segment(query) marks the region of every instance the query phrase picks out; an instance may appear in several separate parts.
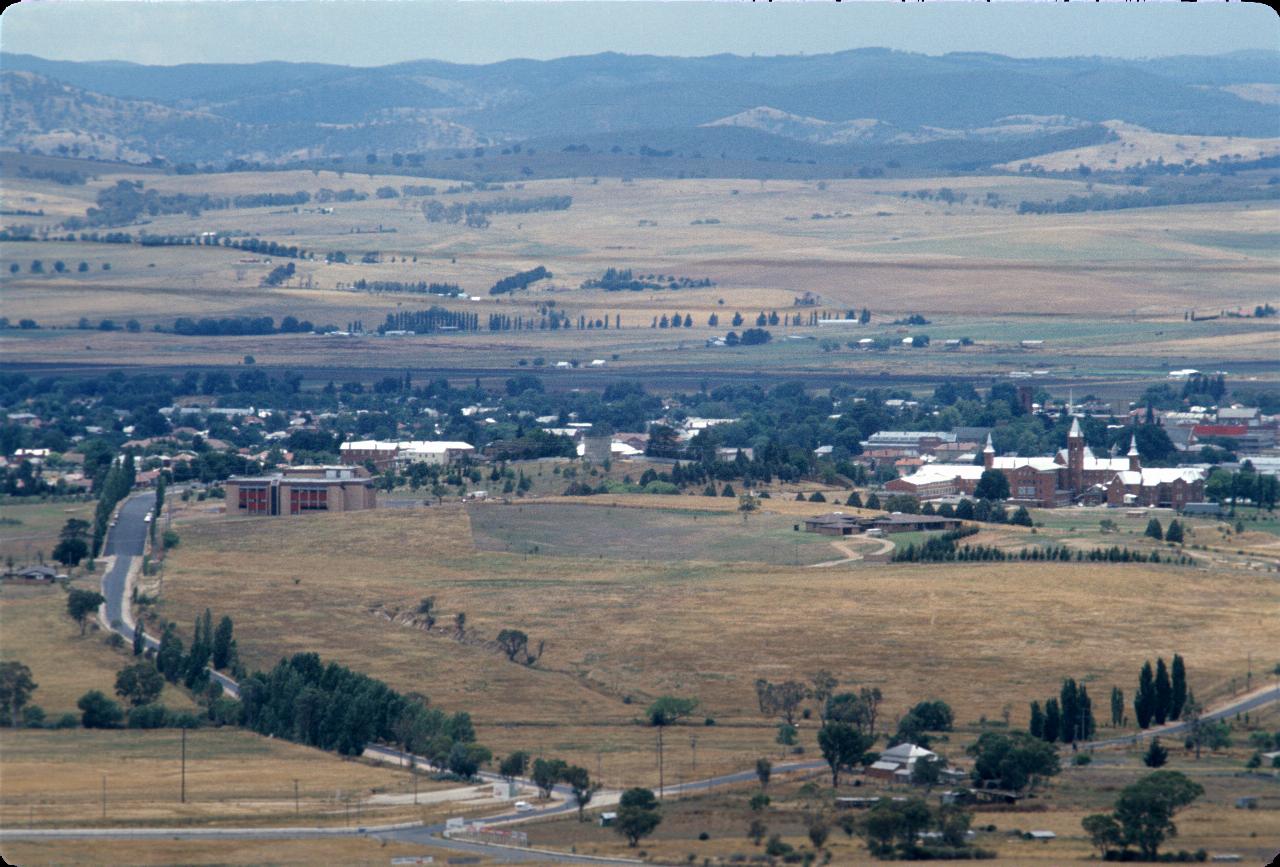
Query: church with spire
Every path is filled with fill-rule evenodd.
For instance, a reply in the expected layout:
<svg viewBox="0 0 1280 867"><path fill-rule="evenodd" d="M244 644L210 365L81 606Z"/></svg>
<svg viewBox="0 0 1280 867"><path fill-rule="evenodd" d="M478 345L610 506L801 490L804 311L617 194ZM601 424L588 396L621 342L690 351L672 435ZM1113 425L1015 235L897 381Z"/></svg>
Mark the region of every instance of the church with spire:
<svg viewBox="0 0 1280 867"><path fill-rule="evenodd" d="M974 494L983 472L993 469L1001 472L1009 483L1009 501L1031 506L1046 507L1066 506L1076 503L1181 507L1184 503L1202 500L1204 480L1202 470L1190 468L1143 468L1135 437L1131 437L1128 453L1123 457L1097 457L1087 445L1078 421L1073 419L1065 447L1051 457L997 456L990 434L983 449L981 465L945 464L928 464L914 474L887 482L885 489L897 493L908 493L923 499Z"/></svg>

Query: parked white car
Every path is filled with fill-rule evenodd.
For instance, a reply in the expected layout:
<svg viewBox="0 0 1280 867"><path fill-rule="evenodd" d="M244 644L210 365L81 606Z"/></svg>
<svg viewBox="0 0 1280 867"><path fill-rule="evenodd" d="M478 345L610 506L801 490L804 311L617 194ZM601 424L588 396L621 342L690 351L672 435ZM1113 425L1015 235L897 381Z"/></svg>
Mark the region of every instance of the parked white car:
<svg viewBox="0 0 1280 867"><path fill-rule="evenodd" d="M534 808L528 801L521 800L514 803L514 809L518 812L531 812Z"/></svg>

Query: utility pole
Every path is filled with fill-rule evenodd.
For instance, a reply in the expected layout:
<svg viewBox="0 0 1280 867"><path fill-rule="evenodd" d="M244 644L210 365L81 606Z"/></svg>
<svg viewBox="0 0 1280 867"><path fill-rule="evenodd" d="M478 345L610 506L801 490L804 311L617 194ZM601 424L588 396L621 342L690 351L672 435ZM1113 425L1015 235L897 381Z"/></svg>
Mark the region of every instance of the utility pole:
<svg viewBox="0 0 1280 867"><path fill-rule="evenodd" d="M293 783L295 806L295 815L300 815L299 792L299 781L294 778Z"/></svg>
<svg viewBox="0 0 1280 867"><path fill-rule="evenodd" d="M658 755L659 775L660 779L659 784L659 800L664 799L664 778L663 755L663 730L664 726L659 725L657 741L658 745Z"/></svg>
<svg viewBox="0 0 1280 867"><path fill-rule="evenodd" d="M690 743L692 755L692 770L696 775L696 753L697 739L696 735L690 735Z"/></svg>
<svg viewBox="0 0 1280 867"><path fill-rule="evenodd" d="M185 775L186 753L186 746L187 728L181 729L181 775L180 802L185 804Z"/></svg>
<svg viewBox="0 0 1280 867"><path fill-rule="evenodd" d="M413 776L414 798L413 804L418 805L418 778L416 768L410 770Z"/></svg>
<svg viewBox="0 0 1280 867"><path fill-rule="evenodd" d="M102 819L105 820L107 816L107 808L106 804L107 790L107 778L105 772L102 776L101 797L101 807Z"/></svg>

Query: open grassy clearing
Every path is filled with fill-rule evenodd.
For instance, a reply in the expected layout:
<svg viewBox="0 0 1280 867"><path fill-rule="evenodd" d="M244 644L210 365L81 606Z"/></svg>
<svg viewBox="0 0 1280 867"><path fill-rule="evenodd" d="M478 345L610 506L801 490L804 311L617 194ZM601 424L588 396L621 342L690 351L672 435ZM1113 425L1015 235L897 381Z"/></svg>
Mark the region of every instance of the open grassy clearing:
<svg viewBox="0 0 1280 867"><path fill-rule="evenodd" d="M716 726L700 728L699 765L709 771L748 766L756 755L774 750L771 726L756 712L754 679L802 678L825 666L844 682L881 686L890 717L920 698L939 696L953 704L960 719L996 718L1007 703L1017 724L1029 700L1051 694L1064 676L1130 689L1143 659L1178 652L1187 658L1195 693L1207 697L1244 673L1249 655L1266 656L1277 585L1266 575L1172 567L1007 563L887 566L863 564L819 570L747 564L663 563L475 552L465 511L447 506L267 522L229 520L188 525L170 562L159 612L183 625L213 599L216 614L233 614L241 652L250 666L268 666L286 652L316 650L405 690L420 689L443 709L469 709L495 749L555 749L593 769L601 751L613 772L639 781L654 776L651 732L633 724L646 702L662 692L697 696ZM483 642L511 626L548 645L537 667L514 664ZM369 613L410 611L427 595L435 597L442 625L429 633ZM463 610L472 635L462 643L444 625Z"/></svg>
<svg viewBox="0 0 1280 867"><path fill-rule="evenodd" d="M828 537L793 531L794 521L776 514L760 514L743 519L735 514L676 508L620 511L593 506L531 503L508 506L488 505L471 508L468 513L475 545L482 550L582 558L669 561L701 560L806 565L834 558Z"/></svg>
<svg viewBox="0 0 1280 867"><path fill-rule="evenodd" d="M95 506L95 501L55 501L27 502L13 497L0 503L0 557L6 558L12 557L17 565L36 562L42 553L46 561L51 561L51 554L58 541L60 531L68 519L75 518L92 522Z"/></svg>
<svg viewBox="0 0 1280 867"><path fill-rule="evenodd" d="M5 783L0 800L0 822L11 827L102 823L102 780L105 775L107 790L106 824L303 824L377 824L459 812L455 805L369 804L364 801L375 794L413 795L413 776L392 766L345 759L332 754L231 728L193 730L187 733L186 802L181 802L181 730L115 730L5 731L0 737L4 747L0 768ZM429 793L453 786L420 778L417 789L425 802ZM294 801L294 781L298 787L298 801Z"/></svg>
<svg viewBox="0 0 1280 867"><path fill-rule="evenodd" d="M75 703L84 693L96 689L114 698L115 673L133 662L130 647L115 649L108 644L106 633L92 623L83 637L78 626L66 613L66 593L58 586L5 583L0 588L0 659L21 661L29 667L38 686L29 703L42 707L51 722L66 712L80 715ZM184 691L167 683L160 701L173 711L193 710L194 704ZM97 577L75 580L71 586L85 589L98 589Z"/></svg>

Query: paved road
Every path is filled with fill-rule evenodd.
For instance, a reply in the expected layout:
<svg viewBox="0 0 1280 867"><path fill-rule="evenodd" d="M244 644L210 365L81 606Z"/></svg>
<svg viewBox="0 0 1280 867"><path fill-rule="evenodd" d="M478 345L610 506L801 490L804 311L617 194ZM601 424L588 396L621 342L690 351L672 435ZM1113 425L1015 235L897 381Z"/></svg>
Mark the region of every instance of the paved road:
<svg viewBox="0 0 1280 867"><path fill-rule="evenodd" d="M1280 701L1280 684L1267 687L1260 687L1202 715L1202 721L1212 721L1246 712L1273 702ZM1174 736L1186 733L1190 727L1190 723L1184 721L1142 731L1134 734L1091 742L1080 746L1087 749L1134 744L1146 738Z"/></svg>
<svg viewBox="0 0 1280 867"><path fill-rule="evenodd" d="M114 629L118 623L123 626L123 606L125 602L125 588L127 575L135 558L143 555L149 526L145 521L145 517L155 505L155 494L144 493L127 500L119 510L116 525L109 530L104 546L105 553L116 557L112 566L103 577L102 592L106 598L107 621ZM117 628L130 641L133 637L133 629Z"/></svg>
<svg viewBox="0 0 1280 867"><path fill-rule="evenodd" d="M102 579L102 593L105 599L107 625L131 643L134 638L134 627L125 621L124 610L127 603L127 576L136 558L143 556L149 524L144 520L154 507L155 497L153 491L133 495L118 509L116 525L109 530L104 545L104 552L117 558ZM229 677L211 669L210 677L222 685L224 692L235 698L239 698L238 684ZM149 649L158 649L158 640L144 633L144 642ZM180 494L180 489L170 488L167 495L174 496Z"/></svg>

